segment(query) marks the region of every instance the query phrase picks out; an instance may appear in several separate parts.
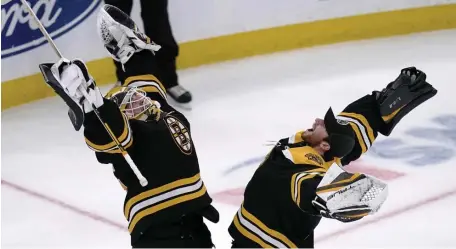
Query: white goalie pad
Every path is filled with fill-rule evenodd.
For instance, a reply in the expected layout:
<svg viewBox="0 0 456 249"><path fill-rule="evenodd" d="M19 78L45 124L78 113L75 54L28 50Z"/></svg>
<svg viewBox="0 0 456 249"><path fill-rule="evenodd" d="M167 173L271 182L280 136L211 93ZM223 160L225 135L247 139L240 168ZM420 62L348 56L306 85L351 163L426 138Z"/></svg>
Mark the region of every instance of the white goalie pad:
<svg viewBox="0 0 456 249"><path fill-rule="evenodd" d="M358 173L351 173L347 172L334 163L328 170L324 177L317 188L317 195L326 202L326 207L330 213L339 213L341 212L348 213L352 211L356 211L365 210L366 214L372 214L378 211L387 198L388 192L387 184L373 177Z"/></svg>

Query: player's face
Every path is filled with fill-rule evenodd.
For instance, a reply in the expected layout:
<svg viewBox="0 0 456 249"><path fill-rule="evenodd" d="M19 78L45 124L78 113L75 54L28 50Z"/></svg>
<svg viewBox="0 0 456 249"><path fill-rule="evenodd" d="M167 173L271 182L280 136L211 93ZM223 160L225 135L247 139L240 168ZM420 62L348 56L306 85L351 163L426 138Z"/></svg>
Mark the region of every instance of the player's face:
<svg viewBox="0 0 456 249"><path fill-rule="evenodd" d="M317 118L314 122L311 129L306 130L304 133L305 140L312 146L316 146L322 143L324 139L328 137L328 133L327 132L324 124L324 120Z"/></svg>
<svg viewBox="0 0 456 249"><path fill-rule="evenodd" d="M137 116L138 115L144 111L149 105L148 104L148 98L147 98L139 93L136 93L132 95L131 100L126 106L126 112L128 116L133 117Z"/></svg>

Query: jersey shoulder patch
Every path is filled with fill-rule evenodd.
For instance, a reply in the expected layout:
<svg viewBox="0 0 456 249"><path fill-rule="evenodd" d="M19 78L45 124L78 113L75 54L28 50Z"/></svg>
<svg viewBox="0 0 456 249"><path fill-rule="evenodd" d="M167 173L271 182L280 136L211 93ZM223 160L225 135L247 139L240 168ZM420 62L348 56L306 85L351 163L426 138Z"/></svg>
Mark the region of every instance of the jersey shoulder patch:
<svg viewBox="0 0 456 249"><path fill-rule="evenodd" d="M310 152L309 152L304 155L307 159L308 163L309 161L315 163L319 166L323 166L324 162L324 161L320 155Z"/></svg>
<svg viewBox="0 0 456 249"><path fill-rule="evenodd" d="M289 159L295 164L304 164L311 165L319 167L325 167L325 162L323 158L312 148L309 146L301 146L303 147L299 147L289 148L283 151L284 155Z"/></svg>
<svg viewBox="0 0 456 249"><path fill-rule="evenodd" d="M170 132L172 137L176 144L178 146L182 153L189 155L192 153L192 144L190 135L189 130L179 119L169 114L164 117L164 121Z"/></svg>

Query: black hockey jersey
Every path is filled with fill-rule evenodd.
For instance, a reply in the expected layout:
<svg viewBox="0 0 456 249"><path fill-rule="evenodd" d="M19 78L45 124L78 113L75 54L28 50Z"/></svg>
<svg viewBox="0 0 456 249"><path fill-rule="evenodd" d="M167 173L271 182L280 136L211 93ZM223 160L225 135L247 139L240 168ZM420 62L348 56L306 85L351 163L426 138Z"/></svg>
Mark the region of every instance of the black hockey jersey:
<svg viewBox="0 0 456 249"><path fill-rule="evenodd" d="M312 147L308 146L301 136L302 132L297 133L288 138L281 139L266 157L264 161L256 171L246 187L244 194L244 201L236 214L229 228L229 232L234 240L235 246L252 248L256 247L307 248L313 247L313 231L320 222L321 218L310 202L316 197L316 189L327 170L334 162L342 166L358 158L369 149L377 136L377 132L383 122L376 105L375 98L371 95L367 95L346 107L343 112L339 114L337 118L348 121L355 132L357 139L355 146L351 153L341 159L337 158L331 161L325 161Z"/></svg>
<svg viewBox="0 0 456 249"><path fill-rule="evenodd" d="M185 214L196 213L209 206L212 201L201 178L198 160L194 144L191 136L190 125L185 116L168 105L166 99L166 91L157 78L151 74L140 75L138 71L126 70L131 76L126 79L123 86L134 86L144 90L151 99L160 102L162 111L156 121L157 115L152 115L145 121L129 119L122 113L114 102L108 99L112 92L107 94L103 104L99 109L102 118L116 136L118 140L124 147L149 183L146 187L142 187L131 169L110 137L93 112L86 114L84 125L84 133L87 145L96 152L96 156L99 162L105 164L113 164L114 174L127 192L123 209L125 217L129 223L128 228L133 243L143 231L150 226L160 227L160 224L176 222Z"/></svg>

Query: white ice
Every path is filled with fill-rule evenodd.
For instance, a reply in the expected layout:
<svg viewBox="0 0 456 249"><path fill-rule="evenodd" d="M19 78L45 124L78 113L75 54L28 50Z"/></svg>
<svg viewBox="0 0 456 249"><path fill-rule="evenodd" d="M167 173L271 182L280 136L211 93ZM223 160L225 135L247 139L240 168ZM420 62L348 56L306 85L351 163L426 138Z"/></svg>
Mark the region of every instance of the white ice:
<svg viewBox="0 0 456 249"><path fill-rule="evenodd" d="M184 70L180 72L180 82L192 92L194 97L193 110L185 112L192 124L191 129L200 161L202 176L211 194L245 186L258 164L250 164L226 175L226 170L246 160L263 156L268 150L267 141L280 139L309 126L316 117L321 117L330 105L338 113L348 103L374 90L380 90L396 77L402 67L415 66L427 72L429 82L439 90L438 95L409 114L388 138L380 137L378 141L397 138L419 145L435 144L447 148L449 159L428 166L414 167L400 159L375 157L367 153L363 161L375 167L403 173L402 177L389 181L390 193L388 200L378 214L348 225L325 219L316 230L316 247L456 247L456 184L455 177L456 123L452 123L447 135L454 140L430 141L407 136L407 130L414 127L433 127L431 119L438 115L456 115L455 85L456 51L454 45L456 30L449 30L389 38L347 43L279 53ZM126 225L122 212L124 192L114 177L110 166L98 164L94 155L86 146L81 132L75 132L69 122L63 102L56 98L50 98L2 112L2 224L1 244L3 248L36 247L56 248L83 247L100 248L129 247L129 234L121 227ZM238 206L227 203L223 196L215 198L214 205L221 211L221 221L217 224L209 224L217 248L230 248L230 238L226 230ZM80 212L91 213L102 217L112 223L100 222ZM29 190L28 194L10 185Z"/></svg>

